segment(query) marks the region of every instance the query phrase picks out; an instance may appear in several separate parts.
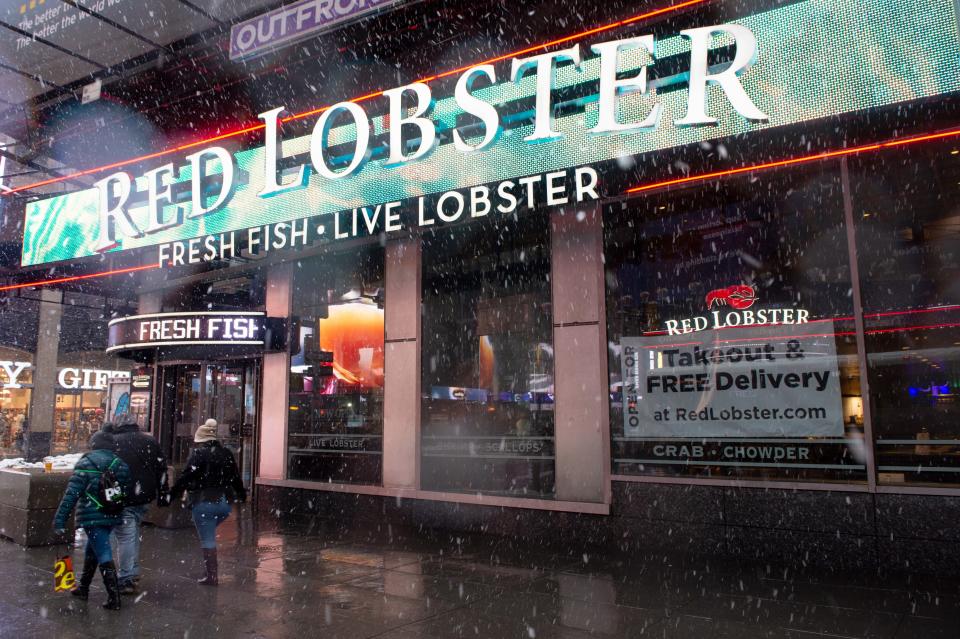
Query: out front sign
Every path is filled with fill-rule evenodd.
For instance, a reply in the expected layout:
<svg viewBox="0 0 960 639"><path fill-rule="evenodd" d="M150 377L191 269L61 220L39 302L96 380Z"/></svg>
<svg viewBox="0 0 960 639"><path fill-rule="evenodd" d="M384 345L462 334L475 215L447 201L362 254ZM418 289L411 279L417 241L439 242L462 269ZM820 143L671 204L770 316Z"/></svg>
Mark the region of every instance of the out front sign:
<svg viewBox="0 0 960 639"><path fill-rule="evenodd" d="M399 4L402 0L302 0L265 13L246 21L233 25L230 35L230 59L235 60L256 56L282 45L287 45L317 34L336 25L340 25L391 5Z"/></svg>
<svg viewBox="0 0 960 639"><path fill-rule="evenodd" d="M640 33L582 48L578 45L497 65L482 65L462 71L448 95L434 95L432 86L420 82L392 89L367 102L342 102L320 112L311 135L281 141L279 127L283 106L262 113L264 146L234 153L220 146L204 147L183 159L134 176L120 172L100 180L95 188L34 202L26 205L22 264L28 266L144 247L157 247L157 263L163 266L233 257L246 244L261 250L294 248L321 241L398 232L476 217L516 214L518 208L578 203L599 197L599 187L585 166L765 129L787 126L959 91L960 80L955 0L804 0L722 24L699 27L661 38ZM371 118L365 109L379 101L387 115ZM718 55L727 61L709 66Z"/></svg>
<svg viewBox="0 0 960 639"><path fill-rule="evenodd" d="M831 321L814 324L753 326L746 328L708 329L680 339L672 335L626 337L621 340L624 428L625 437L682 438L820 436L842 436L844 431L837 355Z"/></svg>
<svg viewBox="0 0 960 639"><path fill-rule="evenodd" d="M112 320L109 324L107 352L158 347L193 346L215 345L220 346L266 346L268 320L263 312L197 312L192 313L165 313L134 316Z"/></svg>

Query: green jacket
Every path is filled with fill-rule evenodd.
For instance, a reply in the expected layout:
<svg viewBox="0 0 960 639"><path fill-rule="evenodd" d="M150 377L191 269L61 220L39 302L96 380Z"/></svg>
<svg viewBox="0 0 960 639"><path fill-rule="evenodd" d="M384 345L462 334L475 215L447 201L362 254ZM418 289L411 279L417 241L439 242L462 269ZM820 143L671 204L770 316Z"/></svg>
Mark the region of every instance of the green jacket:
<svg viewBox="0 0 960 639"><path fill-rule="evenodd" d="M54 525L55 529L65 529L69 517L74 508L77 507L76 521L77 527L100 526L112 527L122 523L122 515L108 515L102 512L95 503L101 472L112 464L114 459L113 471L121 485L129 486L129 470L127 465L110 450L93 450L81 457L78 461L56 514Z"/></svg>

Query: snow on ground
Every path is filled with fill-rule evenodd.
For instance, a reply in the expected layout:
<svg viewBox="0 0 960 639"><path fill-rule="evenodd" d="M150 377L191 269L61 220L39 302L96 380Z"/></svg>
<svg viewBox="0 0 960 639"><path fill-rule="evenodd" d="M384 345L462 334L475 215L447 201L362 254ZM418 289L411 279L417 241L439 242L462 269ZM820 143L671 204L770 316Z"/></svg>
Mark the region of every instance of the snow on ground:
<svg viewBox="0 0 960 639"><path fill-rule="evenodd" d="M72 470L83 453L69 454L45 457L42 462L26 462L24 458L18 458L4 459L0 460L0 470L6 469L43 468L45 462L52 462L53 470Z"/></svg>

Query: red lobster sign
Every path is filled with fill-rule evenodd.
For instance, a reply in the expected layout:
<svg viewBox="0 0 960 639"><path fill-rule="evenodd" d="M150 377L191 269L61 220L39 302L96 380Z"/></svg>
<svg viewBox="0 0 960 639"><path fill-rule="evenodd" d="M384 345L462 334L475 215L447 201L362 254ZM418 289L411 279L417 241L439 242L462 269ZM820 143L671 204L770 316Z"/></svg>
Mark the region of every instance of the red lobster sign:
<svg viewBox="0 0 960 639"><path fill-rule="evenodd" d="M706 305L708 310L713 308L714 304L728 306L734 309L739 310L750 308L756 301L755 288L745 285L734 285L728 287L714 290L708 293L705 299Z"/></svg>

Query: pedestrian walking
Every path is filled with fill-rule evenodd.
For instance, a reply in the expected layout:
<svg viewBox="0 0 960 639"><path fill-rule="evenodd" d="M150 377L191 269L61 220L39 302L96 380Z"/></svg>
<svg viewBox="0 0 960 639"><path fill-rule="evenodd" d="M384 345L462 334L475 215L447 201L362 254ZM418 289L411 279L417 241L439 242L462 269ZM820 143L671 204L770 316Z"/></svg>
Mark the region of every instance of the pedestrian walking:
<svg viewBox="0 0 960 639"><path fill-rule="evenodd" d="M172 499L180 499L184 492L188 493L190 506L202 549L205 571L205 576L197 582L203 585L216 586L218 582L218 564L216 538L216 529L231 513L231 503L246 501L246 492L233 454L217 440L217 421L209 418L195 433L194 440L198 446L192 450L184 467L172 490Z"/></svg>
<svg viewBox="0 0 960 639"><path fill-rule="evenodd" d="M92 436L89 443L90 450L77 461L74 471L55 516L54 531L59 537L65 534L68 518L76 507L76 523L87 535L83 567L78 587L73 591L73 595L86 600L93 577L99 565L108 598L103 607L112 610L119 610L121 606L118 577L110 543L111 531L122 522L122 510L118 507L112 507L104 497L105 475L107 480L114 479L121 486L128 485L129 471L126 464L114 452L116 441L112 435L101 431Z"/></svg>
<svg viewBox="0 0 960 639"><path fill-rule="evenodd" d="M123 514L123 521L114 531L117 546L118 572L121 595L136 595L139 591L141 531L142 522L150 503L155 501L160 506L166 505L169 490L167 476L167 461L157 440L149 434L140 431L140 427L133 415L125 414L110 428L117 443L116 453L129 467L131 482Z"/></svg>
<svg viewBox="0 0 960 639"><path fill-rule="evenodd" d="M23 418L18 417L18 424L14 442L16 448L20 455L26 455L26 433L29 428L29 419L24 416L20 416Z"/></svg>
<svg viewBox="0 0 960 639"><path fill-rule="evenodd" d="M6 411L0 411L0 448L7 448L10 444L12 424L8 420Z"/></svg>

